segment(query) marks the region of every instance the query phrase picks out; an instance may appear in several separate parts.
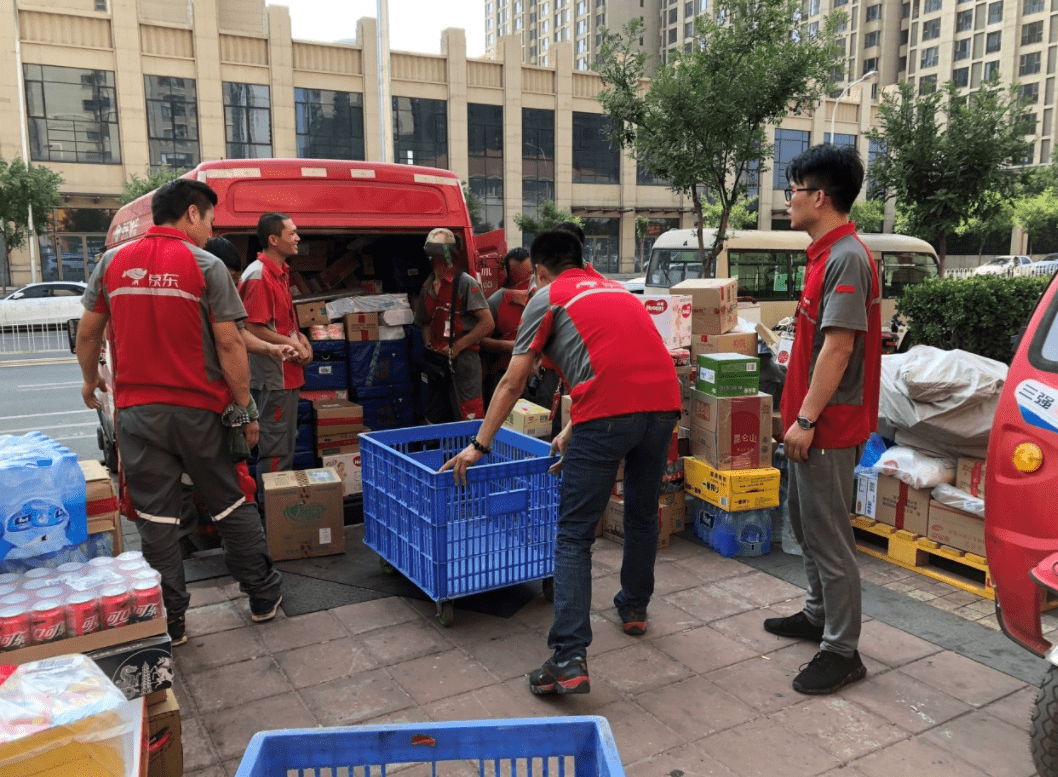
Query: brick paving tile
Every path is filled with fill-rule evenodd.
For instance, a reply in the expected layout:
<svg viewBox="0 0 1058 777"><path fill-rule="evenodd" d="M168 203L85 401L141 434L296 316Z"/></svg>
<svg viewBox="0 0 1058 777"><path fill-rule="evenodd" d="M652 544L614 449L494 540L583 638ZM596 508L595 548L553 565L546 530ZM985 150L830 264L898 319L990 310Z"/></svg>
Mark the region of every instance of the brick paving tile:
<svg viewBox="0 0 1058 777"><path fill-rule="evenodd" d="M261 629L259 636L270 651L277 653L304 646L332 640L347 636L347 632L340 622L334 617L331 611L321 611L287 618L272 624L266 629Z"/></svg>
<svg viewBox="0 0 1058 777"><path fill-rule="evenodd" d="M659 638L653 642L655 647L697 673L704 673L757 656L758 652L708 626L702 626L695 629Z"/></svg>
<svg viewBox="0 0 1058 777"><path fill-rule="evenodd" d="M714 758L706 754L693 745L687 744L625 766L626 777L654 777L678 774L684 777L736 777L733 773Z"/></svg>
<svg viewBox="0 0 1058 777"><path fill-rule="evenodd" d="M966 605L962 609L966 612L977 612L979 617L995 614L995 604L990 600L978 598L976 601Z"/></svg>
<svg viewBox="0 0 1058 777"><path fill-rule="evenodd" d="M509 635L521 627L511 618L505 618L471 611L461 610L456 608L456 623L450 627L443 627L436 617L430 619L430 624L447 644L457 646L469 646L475 643L492 640Z"/></svg>
<svg viewBox="0 0 1058 777"><path fill-rule="evenodd" d="M635 762L669 750L681 744L681 738L673 731L637 704L629 700L619 700L599 709L598 713L607 719L613 732L623 762Z"/></svg>
<svg viewBox="0 0 1058 777"><path fill-rule="evenodd" d="M217 749L220 760L224 762L234 759L241 759L253 734L265 730L316 727L317 723L296 693L287 693L250 702L244 705L203 715L203 723Z"/></svg>
<svg viewBox="0 0 1058 777"><path fill-rule="evenodd" d="M694 542L680 535L675 535L670 538L670 543L668 547L658 551L657 557L659 562L676 561L692 558L698 558L711 551L704 548L696 542Z"/></svg>
<svg viewBox="0 0 1058 777"><path fill-rule="evenodd" d="M466 650L471 659L479 663L492 674L502 680L506 680L524 676L537 668L549 658L552 652L542 638L517 625L507 637L479 642L467 647ZM597 639L589 649L589 659L591 659L598 643Z"/></svg>
<svg viewBox="0 0 1058 777"><path fill-rule="evenodd" d="M703 677L697 676L638 695L635 700L689 743L704 737L751 720L760 715L757 711Z"/></svg>
<svg viewBox="0 0 1058 777"><path fill-rule="evenodd" d="M208 736L200 720L194 717L184 717L184 711L182 708L181 733L184 771L193 773L197 770L202 770L213 767L216 761L216 755L213 750Z"/></svg>
<svg viewBox="0 0 1058 777"><path fill-rule="evenodd" d="M666 563L657 563L655 570L655 580L654 597L659 597L699 585L703 582L698 576L685 567L671 562Z"/></svg>
<svg viewBox="0 0 1058 777"><path fill-rule="evenodd" d="M399 671L393 669L394 678L416 703L420 705L493 684L498 681L478 663L470 660L461 650L453 650L401 663Z"/></svg>
<svg viewBox="0 0 1058 777"><path fill-rule="evenodd" d="M217 666L228 665L255 657L266 655L268 651L259 636L257 626L249 626L241 628L200 636L189 633L189 642L174 649L174 655L179 669L185 676Z"/></svg>
<svg viewBox="0 0 1058 777"><path fill-rule="evenodd" d="M860 654L870 657L890 667L896 667L941 651L940 647L880 621L875 620L863 624L859 645Z"/></svg>
<svg viewBox="0 0 1058 777"><path fill-rule="evenodd" d="M853 766L866 777L985 777L986 773L980 770L942 748L920 737L899 742L877 753L872 754L855 762Z"/></svg>
<svg viewBox="0 0 1058 777"><path fill-rule="evenodd" d="M305 705L324 726L338 726L358 724L362 721L413 707L413 701L384 669L377 669L357 673L351 676L304 688L299 692Z"/></svg>
<svg viewBox="0 0 1058 777"><path fill-rule="evenodd" d="M771 777L782 774L805 776L820 775L841 763L821 748L769 718L761 718L705 738L695 745L715 758L736 774L748 777Z"/></svg>
<svg viewBox="0 0 1058 777"><path fill-rule="evenodd" d="M192 609L207 605L230 601L227 596L222 587L214 580L207 580L187 584L186 587L191 599L189 608Z"/></svg>
<svg viewBox="0 0 1058 777"><path fill-rule="evenodd" d="M791 707L771 716L771 720L777 722L821 748L843 763L863 756L905 738L907 733L891 723L878 719L874 713L838 695L812 699L805 703Z"/></svg>
<svg viewBox="0 0 1058 777"><path fill-rule="evenodd" d="M896 670L877 677L870 677L841 691L841 696L868 709L877 715L911 733L923 732L971 710L970 705Z"/></svg>
<svg viewBox="0 0 1058 777"><path fill-rule="evenodd" d="M205 713L240 705L259 699L290 692L293 688L270 655L218 667L191 675L186 680L200 712Z"/></svg>
<svg viewBox="0 0 1058 777"><path fill-rule="evenodd" d="M360 641L356 638L342 638L328 642L306 646L277 654L276 658L280 667L295 688L301 688L326 682L339 678L351 676L359 672L376 668L377 664Z"/></svg>
<svg viewBox="0 0 1058 777"><path fill-rule="evenodd" d="M904 666L900 671L976 707L982 706L1023 688L1026 684L1001 672L949 651L945 651Z"/></svg>
<svg viewBox="0 0 1058 777"><path fill-rule="evenodd" d="M786 582L764 572L752 572L735 578L730 578L717 581L716 586L748 601L758 606L766 606L804 596L804 589Z"/></svg>
<svg viewBox="0 0 1058 777"><path fill-rule="evenodd" d="M672 594L662 598L667 602L686 611L706 623L717 620L742 612L754 609L754 605L738 595L714 585L704 585Z"/></svg>
<svg viewBox="0 0 1058 777"><path fill-rule="evenodd" d="M735 559L723 557L713 552L702 549L702 553L673 562L694 574L704 582L708 583L749 573L753 569Z"/></svg>
<svg viewBox="0 0 1058 777"><path fill-rule="evenodd" d="M510 620L527 628L533 632L546 635L551 626L554 619L554 607L541 596L534 599L521 608Z"/></svg>
<svg viewBox="0 0 1058 777"><path fill-rule="evenodd" d="M418 617L416 611L408 605L404 599L395 596L342 606L329 611L345 628L352 635L411 621Z"/></svg>
<svg viewBox="0 0 1058 777"><path fill-rule="evenodd" d="M1030 722L1030 717L1036 702L1038 688L1026 687L1015 693L984 706L982 709L990 714L1015 726L1022 730L1027 730Z"/></svg>
<svg viewBox="0 0 1058 777"><path fill-rule="evenodd" d="M426 705L421 708L433 721L445 721L538 717L544 717L543 711L526 707L525 692L519 693L505 684L497 683L453 697L448 697Z"/></svg>
<svg viewBox="0 0 1058 777"><path fill-rule="evenodd" d="M601 708L623 699L623 695L600 677L591 676L591 693L559 696L551 695L535 695L529 690L527 678L516 678L503 683L516 698L521 698L525 711L524 717L547 717L573 715L598 715ZM593 671L589 662L589 675Z"/></svg>
<svg viewBox="0 0 1058 777"><path fill-rule="evenodd" d="M673 659L651 644L641 642L622 649L608 652L593 659L589 665L589 671L592 676L600 677L622 693L632 694L661 686L687 678L692 672L687 666Z"/></svg>
<svg viewBox="0 0 1058 777"><path fill-rule="evenodd" d="M184 777L226 777L227 773L222 766L216 765L210 766L203 769L188 772L186 764L186 749L185 751L185 768Z"/></svg>
<svg viewBox="0 0 1058 777"><path fill-rule="evenodd" d="M912 582L907 582L906 579L885 584L884 587L890 590L902 593L908 593L912 591L917 590L917 586Z"/></svg>
<svg viewBox="0 0 1058 777"><path fill-rule="evenodd" d="M907 595L911 598L919 601L928 603L938 598L936 594L926 591L918 589L913 589L906 592Z"/></svg>
<svg viewBox="0 0 1058 777"><path fill-rule="evenodd" d="M614 608L614 597L621 589L620 574L612 574L592 580L591 611L596 612Z"/></svg>
<svg viewBox="0 0 1058 777"><path fill-rule="evenodd" d="M976 619L975 622L985 627L997 631L1001 630L996 614L992 614L982 618Z"/></svg>
<svg viewBox="0 0 1058 777"><path fill-rule="evenodd" d="M942 597L937 597L929 599L927 603L931 606L941 610L954 613L959 609L964 606L964 603L956 600L953 600L946 596Z"/></svg>
<svg viewBox="0 0 1058 777"><path fill-rule="evenodd" d="M242 759L233 759L222 764L221 768L225 777L236 777L238 769Z"/></svg>
<svg viewBox="0 0 1058 777"><path fill-rule="evenodd" d="M950 721L926 733L921 737L969 762L992 777L1030 777L1035 771L1026 741L1025 732L983 711L978 710L965 716Z"/></svg>
<svg viewBox="0 0 1058 777"><path fill-rule="evenodd" d="M788 646L782 649L768 654L768 658L790 671L795 675L808 663L813 659L819 649L818 643L801 640L787 640ZM867 678L876 677L889 671L888 667L866 654L861 653L861 659L867 670Z"/></svg>
<svg viewBox="0 0 1058 777"><path fill-rule="evenodd" d="M783 617L794 613L778 611L774 606L766 609L753 610L712 622L709 627L726 636L734 639L760 654L766 654L790 645L790 640L767 632L763 626L763 621L768 618ZM800 611L800 603L794 612Z"/></svg>
<svg viewBox="0 0 1058 777"><path fill-rule="evenodd" d="M801 703L807 698L792 689L791 682L797 672L784 666L778 662L758 657L708 673L706 678L741 701L764 713L774 712L794 704Z"/></svg>
<svg viewBox="0 0 1058 777"><path fill-rule="evenodd" d="M592 642L588 649L589 662L601 654L614 650L621 649L640 642L649 642L654 638L682 628L682 624L673 625L671 618L680 617L691 619L687 614L659 600L651 603L648 612L648 629L646 635L633 636L624 634L623 629L618 625L620 621L616 609L600 612L593 612L590 616L590 624L592 631ZM533 637L546 643L546 642L546 635Z"/></svg>
<svg viewBox="0 0 1058 777"><path fill-rule="evenodd" d="M682 632L702 626L704 622L685 610L675 606L661 598L654 598L648 608L648 628L645 636L649 639L653 639L667 635ZM598 614L608 621L612 630L624 637L620 617L615 607L602 611Z"/></svg>
<svg viewBox="0 0 1058 777"><path fill-rule="evenodd" d="M441 633L430 624L417 620L391 626L360 635L359 640L378 665L383 666L400 663L404 661L450 650L454 646Z"/></svg>
<svg viewBox="0 0 1058 777"><path fill-rule="evenodd" d="M250 625L251 621L237 605L227 599L223 601L189 609L185 616L186 628L189 635L206 635L238 628Z"/></svg>

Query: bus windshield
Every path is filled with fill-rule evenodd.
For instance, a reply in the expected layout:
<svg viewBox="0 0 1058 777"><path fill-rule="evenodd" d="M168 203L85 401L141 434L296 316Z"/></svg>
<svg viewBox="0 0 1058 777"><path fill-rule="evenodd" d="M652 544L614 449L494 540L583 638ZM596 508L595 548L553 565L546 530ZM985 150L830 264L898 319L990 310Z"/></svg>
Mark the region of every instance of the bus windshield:
<svg viewBox="0 0 1058 777"><path fill-rule="evenodd" d="M646 274L646 286L669 288L685 280L701 278L703 265L697 249L675 248L654 248L651 253L650 260Z"/></svg>

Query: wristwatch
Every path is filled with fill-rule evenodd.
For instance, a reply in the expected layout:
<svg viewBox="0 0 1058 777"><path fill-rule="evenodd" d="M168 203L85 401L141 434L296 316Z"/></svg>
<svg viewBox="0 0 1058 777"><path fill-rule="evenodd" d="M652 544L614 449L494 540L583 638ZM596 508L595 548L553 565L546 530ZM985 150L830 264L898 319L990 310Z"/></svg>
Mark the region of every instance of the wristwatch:
<svg viewBox="0 0 1058 777"><path fill-rule="evenodd" d="M798 426L803 430L808 430L812 429L816 427L816 422L810 421L806 416L798 415L796 419Z"/></svg>

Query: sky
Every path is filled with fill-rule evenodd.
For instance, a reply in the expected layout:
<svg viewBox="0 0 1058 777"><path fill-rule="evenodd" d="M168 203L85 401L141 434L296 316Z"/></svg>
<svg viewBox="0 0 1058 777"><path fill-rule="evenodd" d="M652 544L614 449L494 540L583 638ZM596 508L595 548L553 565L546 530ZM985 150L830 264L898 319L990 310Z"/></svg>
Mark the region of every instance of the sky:
<svg viewBox="0 0 1058 777"><path fill-rule="evenodd" d="M484 55L484 0L389 0L389 12L390 46L391 50L431 53L440 53L441 30L450 27L463 28L466 32L468 57L479 57ZM375 0L279 0L268 4L285 5L290 9L293 39L329 42L339 40L356 38L356 21L362 17L376 17L377 8Z"/></svg>

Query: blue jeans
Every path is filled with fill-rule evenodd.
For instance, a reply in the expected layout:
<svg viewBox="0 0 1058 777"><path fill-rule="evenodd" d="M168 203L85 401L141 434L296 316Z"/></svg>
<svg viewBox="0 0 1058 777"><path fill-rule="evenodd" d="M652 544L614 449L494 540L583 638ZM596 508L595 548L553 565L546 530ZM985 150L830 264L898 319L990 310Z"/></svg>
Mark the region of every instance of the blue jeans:
<svg viewBox="0 0 1058 777"><path fill-rule="evenodd" d="M624 460L625 537L620 590L614 601L620 611L645 611L654 589L654 568L658 537L658 498L678 411L629 414L599 419L575 425L564 456L559 517L555 548L555 616L548 640L555 662L586 658L586 650L592 639L590 623L591 587L591 547L595 539L596 528L610 498L620 461Z"/></svg>

